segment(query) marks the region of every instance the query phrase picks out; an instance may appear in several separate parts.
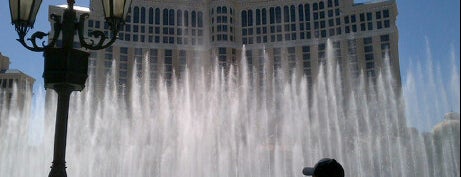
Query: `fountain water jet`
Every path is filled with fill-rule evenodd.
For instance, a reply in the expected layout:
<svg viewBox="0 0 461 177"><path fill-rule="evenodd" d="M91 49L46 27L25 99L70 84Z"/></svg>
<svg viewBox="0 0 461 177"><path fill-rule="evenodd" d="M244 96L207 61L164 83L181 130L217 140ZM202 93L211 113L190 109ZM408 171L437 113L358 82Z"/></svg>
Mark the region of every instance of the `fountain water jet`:
<svg viewBox="0 0 461 177"><path fill-rule="evenodd" d="M180 78L173 77L171 83L160 76L159 82L152 87L145 82L151 79L146 75L138 79L134 73L130 90L119 89L113 76L107 80L104 94L99 100L92 87L80 93L73 94L69 118L68 146L69 176L99 176L103 177L132 176L140 177L149 176L167 177L186 176L198 177L273 176L300 176L302 167L315 164L321 157L333 157L343 164L347 176L427 176L435 176L426 170L431 168L429 155L432 150L428 148L424 137L407 129L404 117L399 114L403 106L400 95L392 88L394 81L386 68L373 80L361 75L354 87L349 90L342 88L346 81L342 80L341 70L335 61L330 41L327 45L327 62L321 67L313 85L309 86L305 77L297 78L280 70L276 76L269 71L269 61L265 64L261 82L257 81L258 75L248 72L244 54L239 68L230 67L227 72L216 65L210 73L204 69L192 70L186 69ZM45 176L52 152L52 120L55 108L50 106L45 109L44 127L32 129L26 126L29 120L23 117L22 112L12 109L6 113L1 109L0 140L0 176ZM31 142L29 131L44 130L44 136ZM56 105L56 96L50 92L46 105ZM41 102L34 106L43 107L45 92L41 91L36 95ZM142 72L149 74L147 66ZM147 57L143 62L148 66ZM123 97L123 92L129 96Z"/></svg>

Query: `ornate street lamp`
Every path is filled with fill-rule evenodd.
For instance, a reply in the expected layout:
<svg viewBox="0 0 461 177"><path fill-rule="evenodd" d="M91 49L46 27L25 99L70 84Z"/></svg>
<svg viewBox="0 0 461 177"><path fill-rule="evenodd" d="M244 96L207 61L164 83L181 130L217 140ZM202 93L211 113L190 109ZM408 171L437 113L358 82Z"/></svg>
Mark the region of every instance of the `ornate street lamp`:
<svg viewBox="0 0 461 177"><path fill-rule="evenodd" d="M67 125L70 94L74 91L80 91L84 88L87 77L89 53L79 50L73 48L74 40L74 34L78 34L80 45L84 48L92 50L97 50L106 48L113 44L116 40L119 29L123 24L129 8L131 4L131 0L101 0L106 20L110 28L110 37L101 31L93 31L88 34L99 40L96 43L94 39L88 39L84 37L85 31L84 27L85 19L89 17L89 14L83 14L77 19L76 11L73 8L75 0L67 0L68 5L62 16L52 14L50 17L54 22L53 28L54 32L53 36L40 31L33 33L30 38L26 38L27 33L34 26L35 19L41 4L42 0L9 0L12 23L14 25L19 37L18 41L26 48L32 51L39 52L44 52L45 64L43 75L46 89L50 88L56 91L58 95L58 100L55 131L53 160L49 177L66 177L65 155L66 147ZM41 40L48 35L49 43L45 45L45 43L37 44L37 39ZM61 34L62 47L56 47L55 45Z"/></svg>

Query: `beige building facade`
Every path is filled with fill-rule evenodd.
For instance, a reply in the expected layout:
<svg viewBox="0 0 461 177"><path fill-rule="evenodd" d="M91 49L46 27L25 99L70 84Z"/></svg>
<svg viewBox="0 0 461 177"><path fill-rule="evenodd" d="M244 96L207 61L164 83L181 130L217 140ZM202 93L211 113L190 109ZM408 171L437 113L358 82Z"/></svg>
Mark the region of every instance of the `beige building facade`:
<svg viewBox="0 0 461 177"><path fill-rule="evenodd" d="M270 74L279 70L287 75L306 76L308 84L312 85L321 66L329 62L339 63L343 82L353 85L362 72L371 81L384 69L385 63L389 63L390 70L396 81L395 88L400 88L400 73L398 43L398 30L396 24L398 12L395 0L356 4L351 0L195 0L191 1L175 0L133 0L126 24L122 27L117 41L112 47L99 51L91 51L89 70L91 77L97 87L104 87L108 75L113 72L119 86L124 89L131 84L132 78L141 77L149 72L152 84L157 82L160 75L169 81L175 72L178 77L184 71L186 66L208 66L213 62L224 68L240 63L243 45L245 45L246 62L250 71L262 74L264 65ZM91 14L86 23L87 29L109 32L104 20L99 1L91 1L90 8L81 8L79 12ZM50 13L60 14L64 7L50 6Z"/></svg>
<svg viewBox="0 0 461 177"><path fill-rule="evenodd" d="M8 108L10 105L19 108L24 108L27 99L28 101L32 95L32 90L35 79L22 72L18 70L9 68L10 61L8 57L4 56L0 53L0 110L3 108Z"/></svg>

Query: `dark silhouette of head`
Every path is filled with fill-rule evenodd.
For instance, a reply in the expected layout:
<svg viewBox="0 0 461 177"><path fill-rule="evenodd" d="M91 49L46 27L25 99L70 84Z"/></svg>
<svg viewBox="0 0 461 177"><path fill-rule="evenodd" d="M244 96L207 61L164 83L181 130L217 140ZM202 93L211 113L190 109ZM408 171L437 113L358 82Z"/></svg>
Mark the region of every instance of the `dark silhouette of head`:
<svg viewBox="0 0 461 177"><path fill-rule="evenodd" d="M307 167L303 169L303 174L307 176L322 177L344 177L344 170L342 166L335 159L325 158L324 158L319 161L318 161L314 167Z"/></svg>

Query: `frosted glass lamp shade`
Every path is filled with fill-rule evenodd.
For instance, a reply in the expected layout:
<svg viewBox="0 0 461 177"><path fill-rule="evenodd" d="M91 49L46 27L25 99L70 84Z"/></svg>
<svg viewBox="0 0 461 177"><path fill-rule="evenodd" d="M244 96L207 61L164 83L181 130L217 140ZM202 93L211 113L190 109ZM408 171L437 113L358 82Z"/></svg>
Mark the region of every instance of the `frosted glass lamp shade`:
<svg viewBox="0 0 461 177"><path fill-rule="evenodd" d="M102 4L106 20L107 19L121 19L122 22L126 20L125 19L126 17L131 4L131 0L102 0Z"/></svg>
<svg viewBox="0 0 461 177"><path fill-rule="evenodd" d="M19 26L28 27L33 28L34 23L39 9L42 2L42 0L9 0L10 9L12 24Z"/></svg>

